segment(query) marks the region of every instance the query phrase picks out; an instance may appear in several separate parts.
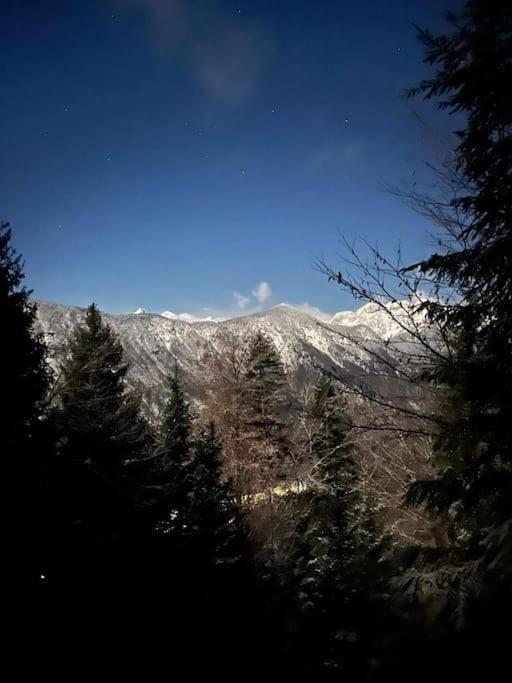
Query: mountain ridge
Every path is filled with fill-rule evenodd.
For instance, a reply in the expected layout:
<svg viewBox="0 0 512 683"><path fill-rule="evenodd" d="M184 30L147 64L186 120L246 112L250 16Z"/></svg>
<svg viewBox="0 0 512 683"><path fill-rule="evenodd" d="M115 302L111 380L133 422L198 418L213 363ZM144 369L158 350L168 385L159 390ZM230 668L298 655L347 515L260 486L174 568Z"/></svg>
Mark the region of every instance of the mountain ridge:
<svg viewBox="0 0 512 683"><path fill-rule="evenodd" d="M191 320L142 311L123 314L102 313L105 320L120 337L130 369L128 377L131 384L140 388L147 403L157 402L163 384L177 362L184 374L187 387L193 399L199 399L200 389L204 384L205 359L213 354L222 354L229 335L237 337L245 342L258 332L266 333L274 343L292 383L298 388L316 373L315 366L340 374L353 374L367 373L375 364L375 357L372 351L378 349L381 355L389 335L400 335L400 327L386 323L387 313L363 306L355 311L338 313L329 320L320 320L310 312L287 304L282 304L266 310L222 321L202 320ZM48 345L51 364L56 368L66 351L68 339L75 325L83 322L86 309L38 300L38 325Z"/></svg>

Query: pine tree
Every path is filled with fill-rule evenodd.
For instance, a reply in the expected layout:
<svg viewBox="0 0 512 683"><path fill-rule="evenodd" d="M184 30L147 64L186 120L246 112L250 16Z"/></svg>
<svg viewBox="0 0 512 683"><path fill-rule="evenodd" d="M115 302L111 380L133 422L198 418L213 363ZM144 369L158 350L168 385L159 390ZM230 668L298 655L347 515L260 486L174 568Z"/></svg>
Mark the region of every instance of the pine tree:
<svg viewBox="0 0 512 683"><path fill-rule="evenodd" d="M425 61L436 69L433 77L410 92L436 102L438 107L462 119L453 156L458 192L448 205L442 206L440 225L446 230L439 252L408 269L451 295L451 301L426 301L422 307L452 345L445 362L439 362L429 376L432 383L443 388L447 399L439 408L439 432L434 446L438 476L413 483L406 496L408 505L421 507L448 524L449 547L420 553L416 563L427 587L438 584L446 587L442 600L446 606L440 616L446 618L448 631L453 627L465 634L444 648L440 658L444 665L450 655L457 664L457 675L464 675L459 667L461 646L468 672L485 663L486 675L491 675L489 667L503 665L504 634L510 631L512 560L512 403L509 396L512 376L512 106L510 95L512 76L512 7L502 0L469 0L459 16L449 15L453 31L436 37L426 30L419 33L426 50Z"/></svg>
<svg viewBox="0 0 512 683"><path fill-rule="evenodd" d="M15 581L20 583L24 588L38 586L44 565L45 543L48 521L52 516L48 502L47 470L51 454L52 432L46 401L51 375L46 364L46 348L42 336L35 331L37 306L30 298L32 292L23 286L24 276L22 259L11 245L11 230L9 224L2 222L0 226L0 318L2 322L2 332L0 336L0 350L2 361L1 375L4 398L0 418L0 450L10 472L6 479L14 494L9 529L14 550L5 554L8 565L14 564Z"/></svg>
<svg viewBox="0 0 512 683"><path fill-rule="evenodd" d="M195 443L194 454L188 470L187 479L190 490L187 511L188 526L196 536L202 554L206 554L210 562L219 563L232 563L241 557L243 539L242 525L239 511L228 484L222 480L222 470L221 466L222 448L214 423L210 422L201 431Z"/></svg>
<svg viewBox="0 0 512 683"><path fill-rule="evenodd" d="M244 460L245 479L249 484L247 494L256 496L257 508L249 512L255 536L258 540L263 556L267 555L267 561L271 564L276 564L276 536L279 519L277 510L279 502L276 496L276 489L286 477L288 467L289 452L288 431L286 425L286 409L289 405L287 380L281 359L272 340L262 332L258 332L249 342L245 363L244 402L244 438L246 450Z"/></svg>
<svg viewBox="0 0 512 683"><path fill-rule="evenodd" d="M343 397L335 388L330 378L323 377L315 384L312 403L308 410L309 416L312 422L311 437L311 451L318 458L328 457L330 460L329 454L339 448L346 449L345 438L350 427L350 423L345 413Z"/></svg>
<svg viewBox="0 0 512 683"><path fill-rule="evenodd" d="M453 541L468 558L476 559L486 547L503 568L512 566L512 405L510 398L512 371L512 104L510 96L512 77L512 7L501 0L470 0L460 16L449 16L455 31L446 35L434 36L428 31L420 31L420 37L426 48L426 61L437 68L434 78L424 81L411 92L437 101L439 108L465 116L455 152L455 167L465 191L451 202L451 209L458 218L452 225L447 248L413 267L440 286L450 286L460 299L452 305L427 301L424 306L430 318L443 326L447 337L454 340L451 356L432 373L431 380L448 388L448 404L443 407L444 428L440 432L437 445L440 474L436 479L415 483L408 492L409 504L426 506L430 511L458 520Z"/></svg>
<svg viewBox="0 0 512 683"><path fill-rule="evenodd" d="M223 471L232 484L238 503L242 505L243 497L252 491L253 478L247 464L247 421L246 360L248 345L246 340L240 335L224 330L219 333L220 351L212 353L207 357L206 380L205 415L214 422L222 435L223 449Z"/></svg>
<svg viewBox="0 0 512 683"><path fill-rule="evenodd" d="M158 445L158 480L165 491L168 508L167 513L164 517L164 528L170 529L175 533L181 534L185 525L185 510L189 502L190 489L188 477L193 444L192 433L192 426L193 422L190 407L185 397L177 364L173 374L169 377L166 397L162 415Z"/></svg>
<svg viewBox="0 0 512 683"><path fill-rule="evenodd" d="M298 559L304 570L303 583L318 594L321 584L331 580L341 581L353 572L353 566L365 555L376 549L378 543L368 506L358 488L357 470L348 438L350 423L346 415L343 398L328 379L322 378L315 387L313 399L309 411L312 423L308 453L310 476L305 490L299 497L301 513L297 528L297 535L300 545ZM314 603L305 589L302 596L308 604ZM311 568L313 574L309 576L307 567Z"/></svg>
<svg viewBox="0 0 512 683"><path fill-rule="evenodd" d="M177 366L169 382L169 390L162 419L159 448L160 480L167 490L170 519L163 527L187 542L188 549L199 554L207 562L229 556L229 549L240 530L238 510L227 484L222 481L222 446L213 422L204 427L195 438L192 433L193 421L190 407L185 397Z"/></svg>
<svg viewBox="0 0 512 683"><path fill-rule="evenodd" d="M273 342L267 335L258 332L251 341L246 362L246 381L247 427L253 446L260 454L260 466L262 472L267 468L278 476L279 470L288 451L287 434L284 417L288 399L287 381L282 362Z"/></svg>
<svg viewBox="0 0 512 683"><path fill-rule="evenodd" d="M345 414L343 398L328 379L323 378L315 385L313 399L308 409L311 422L310 439L307 450L311 475L305 490L295 496L295 551L291 557L291 566L288 571L293 578L294 591L301 616L302 636L315 653L316 664L320 661L334 667L339 656L346 657L345 646L359 641L366 630L364 623L372 592L377 593L376 570L380 544L369 507L358 489L357 470L348 436L350 422Z"/></svg>
<svg viewBox="0 0 512 683"><path fill-rule="evenodd" d="M170 463L180 463L188 459L191 445L192 416L188 402L186 401L177 366L174 373L169 379L168 392L163 412L161 431L161 443L166 460Z"/></svg>
<svg viewBox="0 0 512 683"><path fill-rule="evenodd" d="M435 254L420 265L422 270L454 285L463 296L467 311L457 307L448 310L449 319L459 322L479 315L482 322L488 321L488 311L510 313L508 302L511 279L509 261L511 249L512 185L510 170L512 151L512 107L509 94L512 77L511 55L512 9L500 0L469 0L461 15L447 15L455 29L451 34L434 36L427 30L418 33L426 49L425 61L437 68L435 76L411 90L411 95L422 95L427 99L435 99L439 108L452 114L461 113L465 116L463 128L457 131L458 145L455 151L456 169L463 181L466 192L453 200L454 208L459 208L464 218L459 224L459 232L453 235L457 242L447 253ZM505 326L506 321L496 320L497 326Z"/></svg>
<svg viewBox="0 0 512 683"><path fill-rule="evenodd" d="M37 310L36 304L30 300L31 291L22 286L24 278L22 259L11 245L11 230L8 223L0 223L0 310L3 332L0 336L0 348L3 361L2 382L6 399L1 414L0 432L4 452L12 457L21 456L33 436L34 428L42 414L42 401L48 388L49 376L45 360L46 349L41 335L34 332Z"/></svg>
<svg viewBox="0 0 512 683"><path fill-rule="evenodd" d="M119 339L103 321L96 305L92 304L87 310L85 324L77 327L70 342L68 357L62 365L59 420L61 432L61 459L76 487L75 500L72 504L81 520L80 527L92 533L116 534L124 523L132 522L131 515L135 509L141 481L139 468L145 457L147 430L140 414L139 402L126 385L127 364L123 361L123 350Z"/></svg>
<svg viewBox="0 0 512 683"><path fill-rule="evenodd" d="M280 357L271 339L259 331L252 340L248 354L246 375L248 382L248 397L253 410L252 425L261 431L268 438L274 440L281 440L283 426L280 413L285 399L286 383L286 378Z"/></svg>

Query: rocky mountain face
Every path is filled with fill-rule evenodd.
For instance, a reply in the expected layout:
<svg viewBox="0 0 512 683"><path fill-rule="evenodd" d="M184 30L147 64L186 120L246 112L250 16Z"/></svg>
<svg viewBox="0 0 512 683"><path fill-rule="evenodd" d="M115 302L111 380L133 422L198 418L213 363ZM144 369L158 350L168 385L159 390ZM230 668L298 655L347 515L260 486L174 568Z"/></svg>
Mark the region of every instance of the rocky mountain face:
<svg viewBox="0 0 512 683"><path fill-rule="evenodd" d="M199 399L205 376L206 359L212 354L221 353L228 335L234 335L243 340L248 340L259 330L271 337L280 354L292 385L298 388L316 372L315 366L326 368L340 375L366 373L377 363L373 350L380 354L388 354L389 340L399 340L403 332L399 324L393 322L385 312L371 303L355 311L339 313L332 318L313 314L287 305L279 305L267 311L220 322L190 320L185 316L151 314L141 309L132 314L113 315L103 312L104 319L120 337L130 366L129 377L131 384L142 391L146 403L158 405L162 383L177 363L183 372L188 390L192 398ZM52 364L57 368L59 359L66 353L67 341L75 325L84 319L85 309L38 301L38 321L48 345Z"/></svg>

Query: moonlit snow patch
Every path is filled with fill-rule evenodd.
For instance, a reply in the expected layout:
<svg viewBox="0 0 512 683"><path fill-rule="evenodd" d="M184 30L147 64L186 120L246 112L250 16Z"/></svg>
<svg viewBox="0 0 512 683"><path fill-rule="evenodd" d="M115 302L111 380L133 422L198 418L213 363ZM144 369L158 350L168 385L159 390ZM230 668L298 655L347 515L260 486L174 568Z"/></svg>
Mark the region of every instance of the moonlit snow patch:
<svg viewBox="0 0 512 683"><path fill-rule="evenodd" d="M183 313L177 314L171 311L163 311L159 316L172 320L180 320L184 322L192 323L203 322L218 322L215 318L211 316L201 317L197 316L187 313Z"/></svg>

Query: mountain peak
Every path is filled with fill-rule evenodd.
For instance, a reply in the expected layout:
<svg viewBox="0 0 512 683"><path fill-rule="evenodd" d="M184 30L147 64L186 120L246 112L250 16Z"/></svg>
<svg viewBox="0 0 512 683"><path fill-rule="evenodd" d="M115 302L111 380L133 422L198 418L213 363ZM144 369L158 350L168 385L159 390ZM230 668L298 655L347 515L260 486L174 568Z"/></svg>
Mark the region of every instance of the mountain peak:
<svg viewBox="0 0 512 683"><path fill-rule="evenodd" d="M331 315L324 312L317 308L306 303L297 305L290 304L285 302L282 302L272 307L269 311L286 311L301 316L305 315L323 322L329 322L331 319Z"/></svg>
<svg viewBox="0 0 512 683"><path fill-rule="evenodd" d="M190 386L197 387L197 398L204 381L204 356L222 352L223 345L231 332L234 339L250 340L257 332L263 332L272 339L281 356L284 366L298 385L314 375L314 367L331 368L335 372L358 372L374 363L374 357L365 345L378 344L396 335L398 340L404 337L404 329L397 322L399 312L407 313L406 302L394 302L390 305L393 313L392 318L381 305L364 306L357 310L341 312L323 322L314 308L282 304L260 312L217 322L194 316L166 311L161 314L143 314L141 309L136 314L124 315L104 314L105 320L121 338L130 367L130 379L150 392L152 387L161 385L177 360L189 380ZM38 302L38 329L45 334L52 361L56 364L75 326L83 323L85 310L78 308ZM362 337L366 344L359 344Z"/></svg>
<svg viewBox="0 0 512 683"><path fill-rule="evenodd" d="M421 322L420 318L424 318L425 314L417 314L415 310L417 303L405 299L403 300L394 300L387 302L369 302L354 311L344 311L336 313L331 320L332 323L348 327L364 326L370 329L383 339L388 339L404 332L404 327L410 326L410 317L414 316L417 322Z"/></svg>
<svg viewBox="0 0 512 683"><path fill-rule="evenodd" d="M171 311L166 310L158 314L162 317L172 320L179 320L183 322L189 323L210 322L218 322L214 317L210 316L200 317L187 313L181 313L177 314Z"/></svg>

